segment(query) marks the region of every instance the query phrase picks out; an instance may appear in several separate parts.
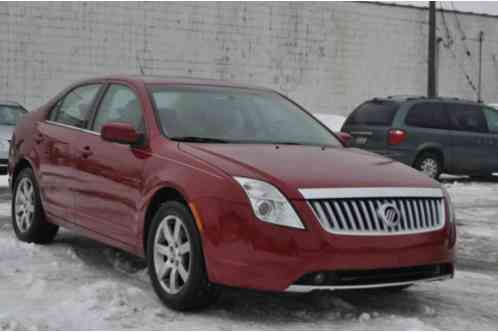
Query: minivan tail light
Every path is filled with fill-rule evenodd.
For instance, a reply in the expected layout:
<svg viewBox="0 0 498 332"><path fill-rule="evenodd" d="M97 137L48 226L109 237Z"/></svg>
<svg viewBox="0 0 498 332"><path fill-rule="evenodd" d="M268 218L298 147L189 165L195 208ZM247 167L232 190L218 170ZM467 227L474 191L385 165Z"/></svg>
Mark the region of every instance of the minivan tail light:
<svg viewBox="0 0 498 332"><path fill-rule="evenodd" d="M388 140L388 144L393 145L397 145L401 143L406 139L407 135L407 134L404 130L396 129L391 129L390 131L389 129Z"/></svg>

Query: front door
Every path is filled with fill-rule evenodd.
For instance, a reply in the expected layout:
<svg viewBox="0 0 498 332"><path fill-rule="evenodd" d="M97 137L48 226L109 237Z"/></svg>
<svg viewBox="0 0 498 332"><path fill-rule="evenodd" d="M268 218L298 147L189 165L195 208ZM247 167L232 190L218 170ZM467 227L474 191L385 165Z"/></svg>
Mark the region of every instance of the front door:
<svg viewBox="0 0 498 332"><path fill-rule="evenodd" d="M74 222L72 215L74 207L74 194L72 189L77 181L76 174L76 162L73 148L80 139L89 118L90 111L102 85L98 84L88 84L74 89L57 102L51 111L48 120L37 123L34 140L39 160L39 178L42 200L45 210L49 217L63 219L67 222Z"/></svg>
<svg viewBox="0 0 498 332"><path fill-rule="evenodd" d="M100 135L101 128L105 123L114 122L124 122L132 124L137 131L144 132L142 109L136 94L130 87L119 84L110 84L105 93L87 133L84 139L77 144L79 182L76 190L76 218L79 223L105 236L131 246L135 243L138 226L137 220L142 194L143 167L146 156L140 148L122 144L108 142L103 140Z"/></svg>

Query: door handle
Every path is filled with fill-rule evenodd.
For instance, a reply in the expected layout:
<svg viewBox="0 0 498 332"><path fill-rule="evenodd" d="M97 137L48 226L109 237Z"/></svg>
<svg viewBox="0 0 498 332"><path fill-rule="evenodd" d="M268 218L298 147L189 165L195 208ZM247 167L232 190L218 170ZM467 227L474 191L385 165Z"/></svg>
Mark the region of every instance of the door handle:
<svg viewBox="0 0 498 332"><path fill-rule="evenodd" d="M87 158L93 154L93 153L90 146L87 146L83 147L80 151L81 155L83 158Z"/></svg>
<svg viewBox="0 0 498 332"><path fill-rule="evenodd" d="M35 135L34 140L37 144L40 144L44 139L43 135L39 133Z"/></svg>

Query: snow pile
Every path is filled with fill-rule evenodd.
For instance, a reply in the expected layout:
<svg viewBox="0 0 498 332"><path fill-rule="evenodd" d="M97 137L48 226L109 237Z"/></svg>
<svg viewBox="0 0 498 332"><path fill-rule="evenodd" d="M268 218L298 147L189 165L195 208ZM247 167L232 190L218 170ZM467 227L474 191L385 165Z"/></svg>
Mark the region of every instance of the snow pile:
<svg viewBox="0 0 498 332"><path fill-rule="evenodd" d="M163 306L152 291L143 260L85 238L73 232L63 230L52 245L44 246L21 243L15 239L10 221L10 202L0 202L0 329L58 330L133 329L175 330L182 329L210 330L219 329L319 329L334 330L338 329L421 330L446 329L495 329L498 323L498 268L498 241L496 220L498 216L498 184L461 182L445 184L455 202L459 232L459 256L458 269L455 279L439 283L420 284L398 294L383 291L315 292L301 295L289 294L277 294L231 289L225 291L219 302L207 310L194 313L175 312Z"/></svg>
<svg viewBox="0 0 498 332"><path fill-rule="evenodd" d="M312 114L331 130L335 132L340 132L343 124L345 122L346 118L343 116L327 114L319 113Z"/></svg>

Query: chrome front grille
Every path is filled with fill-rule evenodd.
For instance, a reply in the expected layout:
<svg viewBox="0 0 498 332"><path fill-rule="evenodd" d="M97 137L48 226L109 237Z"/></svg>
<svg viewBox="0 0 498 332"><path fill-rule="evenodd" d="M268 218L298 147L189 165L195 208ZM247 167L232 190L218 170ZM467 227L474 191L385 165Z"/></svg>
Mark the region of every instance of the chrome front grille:
<svg viewBox="0 0 498 332"><path fill-rule="evenodd" d="M419 191L413 190L403 191L403 188L380 188L376 191L368 188L369 197L362 197L361 188L348 189L344 191L339 189L334 193L332 188L323 193L326 196L332 196L332 198L325 198L308 189L300 191L307 200L318 220L324 229L331 233L340 234L369 235L382 235L420 233L436 230L443 227L445 218L443 197L442 192L423 190ZM394 225L386 221L384 213L385 207L393 207L398 217ZM305 195L306 192L314 194Z"/></svg>

